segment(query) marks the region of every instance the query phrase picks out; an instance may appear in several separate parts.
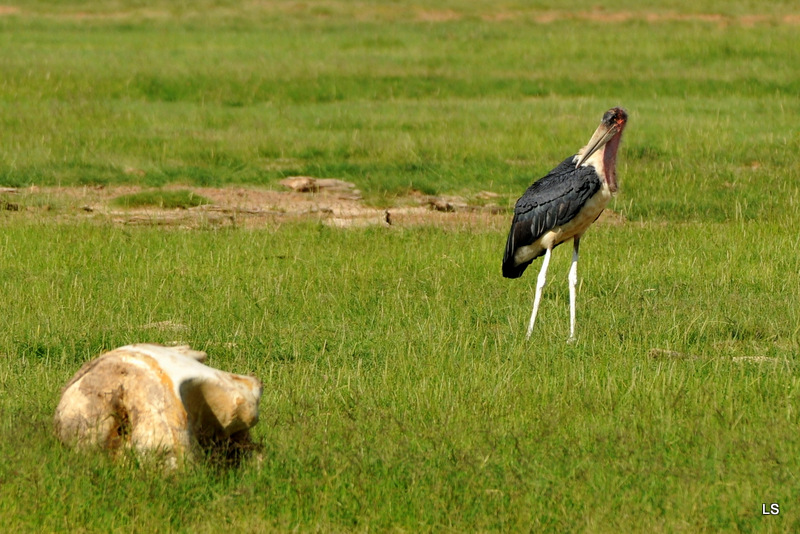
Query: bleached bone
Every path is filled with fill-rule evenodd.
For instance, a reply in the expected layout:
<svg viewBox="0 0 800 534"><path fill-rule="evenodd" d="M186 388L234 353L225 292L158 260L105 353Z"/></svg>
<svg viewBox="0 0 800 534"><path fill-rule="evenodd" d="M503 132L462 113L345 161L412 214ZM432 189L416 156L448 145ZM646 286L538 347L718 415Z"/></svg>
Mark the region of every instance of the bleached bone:
<svg viewBox="0 0 800 534"><path fill-rule="evenodd" d="M61 441L80 447L97 446L113 450L129 447L141 452L163 452L172 466L180 460L192 457L196 448L205 449L249 442L249 429L258 422L258 406L262 391L262 384L257 378L229 373L203 365L207 354L187 347L167 347L151 344L136 344L122 347L106 353L82 366L65 387L55 414L56 433Z"/></svg>

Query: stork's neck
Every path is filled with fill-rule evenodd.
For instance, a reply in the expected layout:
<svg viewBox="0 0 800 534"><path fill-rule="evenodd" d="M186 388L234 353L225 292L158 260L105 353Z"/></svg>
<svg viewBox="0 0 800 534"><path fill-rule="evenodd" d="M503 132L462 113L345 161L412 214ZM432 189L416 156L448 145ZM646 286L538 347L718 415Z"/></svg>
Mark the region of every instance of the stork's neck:
<svg viewBox="0 0 800 534"><path fill-rule="evenodd" d="M595 152L584 162L582 166L592 166L596 171L602 180L606 182L611 193L616 193L618 189L618 185L616 177L616 159L621 137L621 131L613 137L602 147ZM585 146L576 156L576 162L580 157L586 148Z"/></svg>
<svg viewBox="0 0 800 534"><path fill-rule="evenodd" d="M621 137L621 131L611 139L603 148L603 157L602 162L605 178L611 192L615 194L618 189L618 185L616 177L616 159Z"/></svg>

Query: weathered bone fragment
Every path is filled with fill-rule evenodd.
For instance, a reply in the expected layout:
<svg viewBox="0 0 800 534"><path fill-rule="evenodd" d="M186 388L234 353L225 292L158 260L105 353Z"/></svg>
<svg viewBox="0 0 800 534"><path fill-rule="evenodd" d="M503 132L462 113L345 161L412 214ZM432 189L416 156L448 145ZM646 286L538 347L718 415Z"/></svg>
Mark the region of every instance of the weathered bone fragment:
<svg viewBox="0 0 800 534"><path fill-rule="evenodd" d="M56 433L62 442L80 447L99 447L113 450L132 448L139 452L163 452L171 465L176 465L179 460L192 457L197 451L249 444L249 429L258 422L258 406L262 391L261 381L254 377L232 374L203 365L207 354L185 347L167 347L150 344L136 344L122 347L106 353L84 365L65 386L55 414Z"/></svg>

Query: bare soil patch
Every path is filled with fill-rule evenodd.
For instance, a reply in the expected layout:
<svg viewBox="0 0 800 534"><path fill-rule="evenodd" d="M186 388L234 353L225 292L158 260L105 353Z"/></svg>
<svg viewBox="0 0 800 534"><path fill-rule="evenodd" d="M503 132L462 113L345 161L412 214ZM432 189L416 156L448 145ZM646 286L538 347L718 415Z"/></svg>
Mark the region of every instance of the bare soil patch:
<svg viewBox="0 0 800 534"><path fill-rule="evenodd" d="M793 14L781 16L773 16L758 14L735 16L716 13L693 13L630 11L607 11L601 8L585 11L550 10L545 11L533 10L505 11L485 14L481 17L487 21L500 22L518 20L531 20L541 24L548 24L563 20L582 20L591 22L612 23L622 23L632 21L641 21L653 24L669 22L701 22L722 25L739 25L748 27L760 24L778 24L797 25L800 15Z"/></svg>
<svg viewBox="0 0 800 534"><path fill-rule="evenodd" d="M215 13L233 15L244 13L263 14L278 13L319 17L326 17L332 14L355 17L359 21L375 20L392 21L409 19L429 23L446 23L472 17L479 17L488 22L531 21L541 24L549 24L565 20L577 20L615 24L631 21L641 21L653 24L669 22L703 22L722 26L737 25L747 27L766 24L800 26L800 13L768 15L757 13L738 15L730 15L718 13L681 13L673 11L624 10L620 11L607 10L600 6L580 11L560 9L543 9L531 8L488 10L481 13L475 13L453 9L414 6L384 5L373 6L360 4L356 10L351 3L340 1L317 2L312 5L307 2L285 1L256 1L236 9L224 8L217 9ZM112 20L139 19L166 19L173 16L167 11L134 7L117 11L105 11L97 12L83 11L49 14L51 18ZM10 5L0 5L0 16L18 15L27 16L37 16L32 12Z"/></svg>
<svg viewBox="0 0 800 534"><path fill-rule="evenodd" d="M474 227L496 227L505 226L509 208L507 200L491 192L483 192L470 199L455 196L439 197L417 194L395 199L391 207L376 207L365 202L357 192L339 189L310 189L300 192L288 189L281 191L255 187L199 187L174 185L163 188L167 190L186 189L211 200L212 204L184 209L167 209L154 206L122 208L112 204L115 198L149 189L137 186L37 187L17 189L7 188L0 192L0 200L4 206L13 206L16 216L41 217L109 222L113 224L168 226L193 228L230 226L254 228L270 226L284 222L312 220L335 227L447 225Z"/></svg>
<svg viewBox="0 0 800 534"><path fill-rule="evenodd" d="M173 185L164 190L186 189L211 200L211 204L186 209L147 207L123 208L113 205L113 199L149 189L137 186L35 187L17 189L5 187L0 193L0 202L9 216L80 221L84 220L123 225L142 225L187 228L209 228L232 227L258 228L299 221L316 221L333 227L352 228L369 226L406 227L425 225L444 226L475 230L505 230L509 224L515 198L511 198L489 191L482 191L468 197L451 195L431 196L416 192L394 199L391 207L378 207L365 202L357 191L335 187L330 189L308 188L303 192L252 187L200 187ZM598 222L617 225L627 223L623 215L606 210Z"/></svg>

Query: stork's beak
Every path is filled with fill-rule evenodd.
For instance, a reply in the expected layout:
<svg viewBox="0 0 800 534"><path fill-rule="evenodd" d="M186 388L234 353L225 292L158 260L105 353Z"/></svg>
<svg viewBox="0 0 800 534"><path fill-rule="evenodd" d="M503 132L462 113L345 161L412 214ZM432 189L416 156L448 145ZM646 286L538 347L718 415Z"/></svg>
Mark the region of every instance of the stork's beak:
<svg viewBox="0 0 800 534"><path fill-rule="evenodd" d="M598 127L594 133L579 159L576 168L580 167L594 152L601 148L619 132L619 127L615 124L607 124L606 122L602 122Z"/></svg>
<svg viewBox="0 0 800 534"><path fill-rule="evenodd" d="M580 167L591 155L601 148L623 130L627 121L627 114L625 110L621 108L612 108L605 113L600 124L583 151L575 168Z"/></svg>

